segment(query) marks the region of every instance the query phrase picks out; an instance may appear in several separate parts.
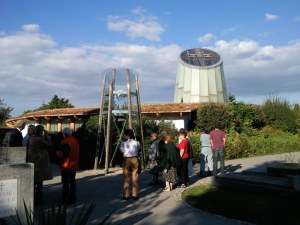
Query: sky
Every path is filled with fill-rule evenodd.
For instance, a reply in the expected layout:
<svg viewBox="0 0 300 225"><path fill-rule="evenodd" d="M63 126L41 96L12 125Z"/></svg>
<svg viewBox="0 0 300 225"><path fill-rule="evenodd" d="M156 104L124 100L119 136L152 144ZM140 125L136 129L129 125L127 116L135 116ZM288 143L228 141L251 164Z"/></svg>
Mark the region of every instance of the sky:
<svg viewBox="0 0 300 225"><path fill-rule="evenodd" d="M162 0L80 0L29 0L25 1L15 0L0 0L0 98L9 106L13 108L11 115L16 116L27 110L33 110L50 101L54 95L67 99L76 107L100 106L103 72L110 68L129 68L138 72L141 103L173 103L178 57L181 52L190 48L209 48L222 56L227 92L235 96L238 101L251 104L261 104L270 97L276 96L289 101L291 105L300 102L300 0L225 0L206 1L200 0Z"/></svg>

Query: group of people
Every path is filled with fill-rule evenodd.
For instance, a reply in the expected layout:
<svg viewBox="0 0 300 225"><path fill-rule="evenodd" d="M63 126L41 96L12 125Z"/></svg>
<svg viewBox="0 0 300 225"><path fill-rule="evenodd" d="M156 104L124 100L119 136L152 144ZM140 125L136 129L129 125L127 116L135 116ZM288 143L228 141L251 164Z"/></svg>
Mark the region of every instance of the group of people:
<svg viewBox="0 0 300 225"><path fill-rule="evenodd" d="M220 125L218 124L217 124L214 129L209 132L207 129L204 129L203 133L201 133L200 138L201 146L200 167L200 177L204 177L205 175L205 165L207 161L208 167L207 176L210 176L212 171L213 172L213 176L217 176L218 166L218 159L220 159L220 170L222 175L224 174L225 158L225 153L224 149L226 142L225 133L224 131L220 129Z"/></svg>
<svg viewBox="0 0 300 225"><path fill-rule="evenodd" d="M189 184L188 164L192 156L192 145L191 141L187 136L187 132L183 128L178 131L178 143L174 143L173 135L167 134L164 130L161 134L161 140L157 140L158 136L156 132L152 132L150 136L150 146L148 149L149 171L152 175L152 184L159 184L159 173L162 173L162 178L165 184L163 191L171 191L177 182L177 187L186 188ZM51 139L47 132L42 125L29 125L27 135L23 138L21 131L24 129L25 125L24 121L16 121L15 128L11 133L9 140L9 146L22 146L27 148L27 162L34 163L35 204L39 205L43 203L43 181L48 180L53 178L49 157L49 151L53 150ZM62 131L64 137L58 148L54 150L56 155L60 160L59 166L61 170L61 177L63 186L61 202L66 203L76 203L76 171L79 170L79 143L76 138L72 135L72 131L69 127L65 127ZM139 189L139 177L141 164L139 159L140 143L136 139L132 129L126 129L124 133L124 139L119 148L123 155L123 175L124 179L122 199L127 200L130 198L138 199ZM205 172L205 164L208 163L208 168L207 175L210 176L212 171L215 177L217 174L217 168L218 158L220 158L221 170L221 174L224 174L224 147L226 143L225 134L221 129L218 124L212 131L205 130L200 136L201 148L200 167L200 176L204 176ZM130 181L132 188L130 197Z"/></svg>
<svg viewBox="0 0 300 225"><path fill-rule="evenodd" d="M175 144L171 135L164 132L162 132L162 139L157 141L157 133L152 132L149 137L151 142L148 151L149 167L149 171L152 175L152 185L159 184L159 173L163 172L162 176L165 183L164 191L172 191L174 183L178 182L179 183L178 187L184 188L188 186L189 179L188 170L188 162L191 156L191 142L186 138L187 134L184 129L180 129L178 139L179 137L179 143ZM124 140L120 146L120 150L123 154L123 170L124 182L122 199L127 200L131 197L138 200L139 186L139 169L140 164L139 159L140 143L135 138L134 132L130 129L126 129L124 133ZM130 195L130 179L132 183L132 187L131 196Z"/></svg>
<svg viewBox="0 0 300 225"><path fill-rule="evenodd" d="M164 131L161 133L162 139L158 140L158 135L154 131L150 135L150 145L147 151L148 155L149 173L152 174L152 181L151 185L159 184L159 175L162 171L162 179L164 180L165 184L163 191L171 191L176 182L178 188L186 188L189 184L189 179L188 166L189 162L192 157L192 145L191 141L187 136L187 132L183 128L178 131L178 143L175 144L172 136ZM139 186L139 169L140 163L139 159L140 143L135 138L134 132L130 129L126 129L124 133L125 140L121 143L120 148L124 158L123 165L123 170L124 182L122 199L127 200L130 198L130 180L132 180L132 187L131 196L134 200L138 198ZM224 174L224 149L226 142L225 133L220 128L218 123L212 131L205 130L200 136L201 147L202 145L200 160L200 176L203 177L205 173L205 164L208 163L208 167L207 176L210 176L212 172L215 177L217 175L218 167L218 161L220 158L221 174Z"/></svg>
<svg viewBox="0 0 300 225"><path fill-rule="evenodd" d="M61 201L63 203L75 203L76 199L76 182L75 178L76 172L79 168L78 159L79 161L79 143L76 138L72 135L72 131L69 127L65 127L62 131L63 137L59 146L54 150L51 139L48 133L42 125L28 125L26 137L23 138L22 131L25 128L26 122L19 120L15 122L15 129L10 133L9 140L9 146L14 147L26 147L27 153L26 161L34 164L34 204L37 206L43 204L43 181L53 179L52 171L50 162L49 153L51 151L55 151L55 153L59 159L59 166L61 170L61 176L63 187Z"/></svg>

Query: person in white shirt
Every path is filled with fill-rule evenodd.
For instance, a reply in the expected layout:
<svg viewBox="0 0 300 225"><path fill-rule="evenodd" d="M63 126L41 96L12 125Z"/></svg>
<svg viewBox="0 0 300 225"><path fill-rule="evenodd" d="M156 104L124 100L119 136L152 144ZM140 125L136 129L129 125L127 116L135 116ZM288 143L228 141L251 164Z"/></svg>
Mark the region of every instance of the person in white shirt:
<svg viewBox="0 0 300 225"><path fill-rule="evenodd" d="M138 199L139 186L138 182L139 178L138 168L139 166L138 153L140 149L140 144L139 142L135 140L134 132L130 129L126 129L124 133L124 137L126 141L122 142L120 146L120 149L123 154L124 159L123 164L123 174L124 178L123 193L122 199L127 200L129 199L130 192L129 188L130 184L130 180L131 178L132 186L132 191L131 195L134 200Z"/></svg>

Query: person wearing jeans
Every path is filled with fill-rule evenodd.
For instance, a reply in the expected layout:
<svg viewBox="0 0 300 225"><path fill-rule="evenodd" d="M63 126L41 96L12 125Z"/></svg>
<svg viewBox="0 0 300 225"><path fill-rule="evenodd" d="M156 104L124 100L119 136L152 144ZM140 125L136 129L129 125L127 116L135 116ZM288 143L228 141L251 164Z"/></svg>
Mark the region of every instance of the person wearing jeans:
<svg viewBox="0 0 300 225"><path fill-rule="evenodd" d="M200 139L201 146L200 165L200 177L204 177L205 169L205 165L207 160L208 168L207 176L210 176L212 171L213 171L213 154L211 148L209 131L206 129L205 128L202 134L201 132Z"/></svg>
<svg viewBox="0 0 300 225"><path fill-rule="evenodd" d="M215 127L215 129L210 132L210 138L211 146L213 153L213 176L216 176L218 172L217 173L218 167L218 160L220 157L221 175L224 175L225 172L224 171L225 162L224 155L224 148L226 143L225 132L220 129L220 125L218 123Z"/></svg>

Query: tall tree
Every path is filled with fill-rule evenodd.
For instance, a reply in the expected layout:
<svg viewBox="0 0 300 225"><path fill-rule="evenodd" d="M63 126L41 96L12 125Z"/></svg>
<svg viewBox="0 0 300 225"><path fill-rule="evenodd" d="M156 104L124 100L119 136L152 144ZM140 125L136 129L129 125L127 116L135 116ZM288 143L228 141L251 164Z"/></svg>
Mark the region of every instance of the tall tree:
<svg viewBox="0 0 300 225"><path fill-rule="evenodd" d="M60 98L56 95L55 94L51 101L46 104L43 103L42 106L37 109L38 110L52 109L63 108L74 108L74 107L70 102L69 104L69 100L64 98Z"/></svg>
<svg viewBox="0 0 300 225"><path fill-rule="evenodd" d="M5 121L6 120L10 117L10 113L13 109L13 108L6 105L3 99L0 99L0 124L3 124Z"/></svg>

